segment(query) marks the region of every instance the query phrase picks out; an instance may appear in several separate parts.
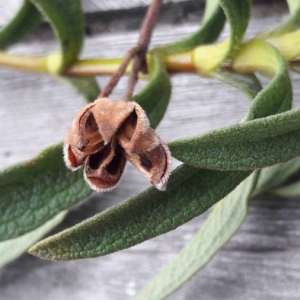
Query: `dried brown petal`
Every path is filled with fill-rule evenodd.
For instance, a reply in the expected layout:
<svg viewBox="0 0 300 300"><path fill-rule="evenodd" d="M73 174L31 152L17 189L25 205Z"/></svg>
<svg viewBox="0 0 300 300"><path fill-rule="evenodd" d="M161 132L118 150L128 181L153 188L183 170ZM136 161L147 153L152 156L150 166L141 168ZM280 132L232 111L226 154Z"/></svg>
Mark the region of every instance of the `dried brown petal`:
<svg viewBox="0 0 300 300"><path fill-rule="evenodd" d="M133 102L117 101L112 100L107 98L100 98L94 102L95 104L92 109L93 114L96 122L98 126L98 130L103 139L106 144L109 143L112 138L116 133L119 128L131 113L135 107Z"/></svg>
<svg viewBox="0 0 300 300"><path fill-rule="evenodd" d="M170 171L171 160L170 156L170 152L167 146L162 142L153 129L151 129L148 119L143 109L137 104L135 103L135 109L125 121L118 131L117 137L118 141L126 153L126 157L133 165L139 171L155 186L160 190L165 190Z"/></svg>
<svg viewBox="0 0 300 300"><path fill-rule="evenodd" d="M102 150L89 156L85 162L84 171L84 176L87 182L90 186L94 190L102 192L111 190L115 187L119 181L124 169L126 163L126 159L124 154L124 150L117 144L115 140L112 140L109 144L105 146Z"/></svg>
<svg viewBox="0 0 300 300"><path fill-rule="evenodd" d="M65 162L68 168L74 170L81 166L84 161L88 155L96 152L100 150L104 147L104 143L102 138L98 131L98 127L96 123L91 109L95 105L94 103L87 106L78 114L73 123L72 126L65 139L64 152L64 156Z"/></svg>

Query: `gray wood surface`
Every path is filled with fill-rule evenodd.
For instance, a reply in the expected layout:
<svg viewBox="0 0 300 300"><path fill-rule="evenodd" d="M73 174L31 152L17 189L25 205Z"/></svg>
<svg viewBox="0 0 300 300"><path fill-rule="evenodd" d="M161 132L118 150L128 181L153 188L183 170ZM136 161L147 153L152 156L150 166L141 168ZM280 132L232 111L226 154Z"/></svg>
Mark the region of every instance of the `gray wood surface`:
<svg viewBox="0 0 300 300"><path fill-rule="evenodd" d="M145 7L151 3L151 0L109 0L105 1L101 0L81 0L82 5L82 9L87 13L102 12L111 11L109 12L115 11L133 9L131 8ZM11 19L18 10L23 2L23 0L14 0L10 1L4 0L0 0L0 26L2 26ZM164 0L164 3L194 2L196 1L200 2L204 2L204 0Z"/></svg>
<svg viewBox="0 0 300 300"><path fill-rule="evenodd" d="M188 300L193 299L216 300L226 299L237 300L281 300L300 299L300 199L281 199L267 194L251 202L248 217L238 232L201 272L170 298L177 300ZM205 216L201 216L171 232L131 248L104 257L61 263L40 260L26 254L0 271L0 300L51 300L49 299L80 300L84 299L93 300L107 299L116 300L131 299L152 278L169 263L188 242L201 226ZM30 158L47 146L62 140L75 114L83 105L83 101L72 89L60 82L45 75L41 75L0 68L0 167L4 168L14 163ZM195 75L180 75L172 76L173 89L172 98L168 112L157 131L166 142L179 138L195 135L238 122L244 117L249 103L245 96L233 88L212 79L201 78ZM146 188L149 184L136 171L128 167L118 188L110 193L94 194L90 199L75 207L58 230L72 225ZM82 57L109 57L122 56L127 49L135 43L138 29L122 32L118 29L107 33L97 34L87 37ZM287 17L286 7L282 1L266 1L255 4L247 36L252 37L264 28L274 26ZM154 45L182 38L197 28L197 23L187 21L182 25L170 24L163 22L158 26L153 39ZM12 48L10 52L36 55L42 55L56 49L59 45L52 39L45 39L47 28L43 28L45 34L32 36L29 40ZM300 106L300 76L293 76L295 105ZM117 100L126 84L125 78L120 83L114 94ZM102 85L107 81L108 77L102 77L98 79ZM191 12L195 21L201 12ZM227 26L221 38L229 35Z"/></svg>

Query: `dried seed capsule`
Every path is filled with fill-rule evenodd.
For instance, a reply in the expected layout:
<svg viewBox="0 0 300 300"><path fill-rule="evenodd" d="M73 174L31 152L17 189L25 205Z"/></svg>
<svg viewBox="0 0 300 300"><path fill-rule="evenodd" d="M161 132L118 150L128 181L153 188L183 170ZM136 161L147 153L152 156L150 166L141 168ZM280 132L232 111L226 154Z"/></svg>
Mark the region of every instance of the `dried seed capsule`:
<svg viewBox="0 0 300 300"><path fill-rule="evenodd" d="M82 165L88 155L95 153L102 149L104 146L104 142L101 136L98 131L98 127L96 123L95 119L91 110L95 103L94 103L87 106L78 114L73 123L71 129L68 133L65 139L64 154L65 163L70 170L75 170Z"/></svg>
<svg viewBox="0 0 300 300"><path fill-rule="evenodd" d="M140 172L155 186L160 190L165 190L170 171L171 160L170 156L170 152L168 148L161 140L150 126L149 122L144 110L136 103L134 103L135 107L134 111L131 114L125 121L120 128L117 134L117 138L120 144L124 149L127 160L131 162L134 167Z"/></svg>
<svg viewBox="0 0 300 300"><path fill-rule="evenodd" d="M89 105L81 111L75 119L71 129L67 135L65 141L64 152L66 165L73 170L77 168L84 163L84 177L93 190L104 191L114 188L117 184L124 170L126 159L132 163L134 167L138 170L156 187L161 190L165 190L170 171L170 153L167 146L162 142L153 129L150 128L149 121L143 109L136 102L114 101L106 98L102 98Z"/></svg>
<svg viewBox="0 0 300 300"><path fill-rule="evenodd" d="M105 146L102 150L94 154L90 155L87 159L85 163L84 170L84 177L89 185L94 190L102 192L111 190L116 187L124 170L126 162L126 159L124 155L124 150L120 147L114 139L109 144Z"/></svg>

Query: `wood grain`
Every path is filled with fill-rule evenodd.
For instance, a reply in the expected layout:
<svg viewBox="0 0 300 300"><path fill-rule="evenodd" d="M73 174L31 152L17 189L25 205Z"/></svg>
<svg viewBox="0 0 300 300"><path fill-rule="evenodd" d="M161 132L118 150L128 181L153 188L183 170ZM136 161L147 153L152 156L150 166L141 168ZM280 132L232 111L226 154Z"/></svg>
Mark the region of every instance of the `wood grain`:
<svg viewBox="0 0 300 300"><path fill-rule="evenodd" d="M254 200L250 204L249 215L239 231L205 268L171 298L177 300L203 299L258 300L274 300L300 299L300 204L299 199L285 199L267 195ZM0 271L0 300L49 299L79 300L84 299L92 300L105 299L119 300L130 299L152 278L170 262L200 228L204 215L171 232L126 250L103 257L63 263L44 261L28 255L23 256ZM5 69L0 69L0 167L4 168L11 164L30 158L47 146L62 140L71 123L73 116L83 105L83 101L72 89L60 82L45 75L41 76L34 74ZM212 79L206 79L193 75L177 75L172 78L173 88L172 101L164 119L157 131L166 142L179 138L199 134L217 128L238 122L244 117L249 103L245 96L233 88ZM59 230L72 225L146 188L148 184L133 168L127 168L119 187L111 193L93 195L89 200L75 207ZM126 50L133 45L137 37L137 29L130 31L117 31L88 36L82 57L107 57L122 56ZM272 1L271 4L265 1L255 5L247 37L252 37L264 28L273 26L288 16L286 8L281 2ZM178 39L197 29L196 21L182 25L161 23L155 33L153 40L154 45ZM12 48L11 52L35 55L42 55L59 48L53 39L46 40L38 35ZM293 76L295 104L299 107L300 99L300 77ZM127 81L123 78L114 94L116 100L121 94ZM102 77L98 79L102 85L107 81L108 77ZM228 26L221 37L228 37Z"/></svg>

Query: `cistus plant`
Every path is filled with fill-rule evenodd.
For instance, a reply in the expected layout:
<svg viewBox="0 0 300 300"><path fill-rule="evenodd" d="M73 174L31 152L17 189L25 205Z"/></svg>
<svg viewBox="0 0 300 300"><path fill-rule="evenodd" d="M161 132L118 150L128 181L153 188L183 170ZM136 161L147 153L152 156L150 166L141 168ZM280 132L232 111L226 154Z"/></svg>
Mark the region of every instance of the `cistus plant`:
<svg viewBox="0 0 300 300"><path fill-rule="evenodd" d="M128 51L123 58L81 60L79 56L84 38L84 19L79 0L25 0L18 13L0 32L0 47L4 49L27 35L45 18L51 25L61 45L61 51L44 57L26 57L0 52L0 66L47 73L70 82L82 93L89 104L75 119L73 126L65 139L65 163L63 158L62 143L46 149L32 160L12 166L0 173L0 266L10 262L29 248L30 253L39 257L58 261L96 257L127 248L174 229L211 208L206 221L192 240L179 254L135 299L163 299L177 289L203 267L230 238L242 223L247 213L249 199L268 190L281 195L297 195L300 191L298 182L286 186L287 179L300 170L300 109L292 109L292 88L288 69L300 73L300 0L287 0L291 16L283 23L261 33L251 40L243 40L251 14L251 0L207 0L205 13L199 30L183 40L149 49L150 38L155 25L162 1L154 0L147 11L136 46ZM167 147L153 131L166 112L171 93L170 75L177 72L195 73L233 85L247 95L250 101L248 113L240 123L185 139L173 141ZM43 236L63 220L69 208L91 194L91 188L106 190L116 186L127 159L160 190L152 187L70 228L40 241ZM128 85L122 99L107 99L122 75L129 75ZM111 79L101 92L94 77L111 73ZM169 175L169 148L172 156L183 163ZM215 44L226 22L230 24L230 37ZM137 80L148 80L146 88L134 95ZM270 82L263 88L257 76L258 72ZM71 172L65 165L74 170L84 164L85 181L81 171Z"/></svg>

